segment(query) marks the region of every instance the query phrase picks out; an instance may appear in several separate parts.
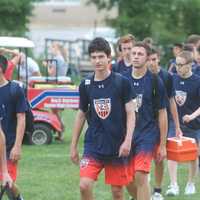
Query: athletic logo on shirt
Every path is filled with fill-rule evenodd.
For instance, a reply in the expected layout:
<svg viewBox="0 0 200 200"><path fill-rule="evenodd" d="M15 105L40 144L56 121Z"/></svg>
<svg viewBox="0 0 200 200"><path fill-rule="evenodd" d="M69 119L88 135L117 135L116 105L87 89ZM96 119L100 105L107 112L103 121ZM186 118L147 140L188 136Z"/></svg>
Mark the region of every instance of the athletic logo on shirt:
<svg viewBox="0 0 200 200"><path fill-rule="evenodd" d="M187 98L187 93L183 91L177 90L175 92L175 98L176 102L179 106L183 106Z"/></svg>
<svg viewBox="0 0 200 200"><path fill-rule="evenodd" d="M89 159L85 158L83 158L82 160L81 158L80 164L80 168L84 168L88 166L89 163Z"/></svg>
<svg viewBox="0 0 200 200"><path fill-rule="evenodd" d="M142 104L143 94L138 94L136 98L136 111L137 113Z"/></svg>
<svg viewBox="0 0 200 200"><path fill-rule="evenodd" d="M111 111L111 100L110 98L106 98L104 99L94 99L94 104L95 110L98 116L102 119L106 119L109 115Z"/></svg>

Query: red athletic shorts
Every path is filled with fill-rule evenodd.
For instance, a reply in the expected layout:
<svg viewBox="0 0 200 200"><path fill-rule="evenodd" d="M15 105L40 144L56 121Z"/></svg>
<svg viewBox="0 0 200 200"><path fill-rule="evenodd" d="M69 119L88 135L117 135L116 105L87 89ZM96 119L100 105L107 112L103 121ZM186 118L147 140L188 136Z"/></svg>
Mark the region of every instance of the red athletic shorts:
<svg viewBox="0 0 200 200"><path fill-rule="evenodd" d="M136 172L139 171L146 173L149 173L151 169L151 164L153 157L153 152L146 152L142 151L144 152L139 152L138 154L134 155L131 161L132 176L134 177Z"/></svg>
<svg viewBox="0 0 200 200"><path fill-rule="evenodd" d="M13 163L12 161L8 160L7 163L8 172L11 177L13 181L16 181L17 175L17 163ZM2 180L2 173L0 170L0 180Z"/></svg>
<svg viewBox="0 0 200 200"><path fill-rule="evenodd" d="M131 171L130 164L125 165L121 164L116 165L108 164L104 164L100 161L98 161L92 158L84 157L83 157L80 163L80 177L87 177L92 179L96 181L98 178L98 176L102 170L103 168L105 171L105 182L106 184L119 186L128 185L132 180L132 176L133 178Z"/></svg>

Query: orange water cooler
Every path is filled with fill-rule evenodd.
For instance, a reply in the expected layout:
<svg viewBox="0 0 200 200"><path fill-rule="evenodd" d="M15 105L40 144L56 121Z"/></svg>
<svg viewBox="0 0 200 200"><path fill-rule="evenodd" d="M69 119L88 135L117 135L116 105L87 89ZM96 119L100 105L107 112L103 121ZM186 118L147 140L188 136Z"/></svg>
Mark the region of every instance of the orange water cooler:
<svg viewBox="0 0 200 200"><path fill-rule="evenodd" d="M195 139L187 137L182 137L180 138L174 137L172 138L168 138L167 141L167 159L169 160L173 160L179 162L183 162L192 161L196 159L198 155L198 150L197 145Z"/></svg>

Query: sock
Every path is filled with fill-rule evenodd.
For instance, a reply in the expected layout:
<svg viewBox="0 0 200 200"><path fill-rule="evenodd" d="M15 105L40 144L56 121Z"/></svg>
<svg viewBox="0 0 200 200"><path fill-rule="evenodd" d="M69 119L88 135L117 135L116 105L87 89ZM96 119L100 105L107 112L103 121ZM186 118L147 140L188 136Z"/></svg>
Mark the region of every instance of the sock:
<svg viewBox="0 0 200 200"><path fill-rule="evenodd" d="M154 194L156 192L157 193L161 193L162 191L162 189L160 188L154 188Z"/></svg>

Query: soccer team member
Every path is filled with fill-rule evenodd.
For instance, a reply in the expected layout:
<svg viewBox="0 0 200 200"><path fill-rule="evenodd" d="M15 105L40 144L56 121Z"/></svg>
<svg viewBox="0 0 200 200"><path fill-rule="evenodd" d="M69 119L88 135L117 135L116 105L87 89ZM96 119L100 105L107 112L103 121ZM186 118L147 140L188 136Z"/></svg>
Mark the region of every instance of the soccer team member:
<svg viewBox="0 0 200 200"><path fill-rule="evenodd" d="M118 47L120 52L120 56L123 58L117 62L118 63L112 65L112 70L113 72L117 72L121 74L124 74L126 71L131 69L131 64L132 66L131 59L131 51L134 45L135 41L135 37L133 35L129 34L120 38L118 43Z"/></svg>
<svg viewBox="0 0 200 200"><path fill-rule="evenodd" d="M181 43L175 43L173 46L172 51L174 58L169 61L168 72L170 72L172 74L177 73L176 70L176 56L181 52L183 48L183 44Z"/></svg>
<svg viewBox="0 0 200 200"><path fill-rule="evenodd" d="M75 164L79 164L79 157L77 147L82 128L87 117L88 123L88 128L85 136L83 157L80 162L80 191L82 200L94 200L92 192L94 183L97 179L100 172L104 169L105 171L105 183L111 185L112 194L114 200L124 200L123 195L122 186L127 185L132 179L128 157L130 153L132 140L132 136L135 124L134 100L135 96L130 85L129 80L117 73L111 72L109 68L109 64L111 57L111 50L108 42L102 38L95 38L90 44L88 49L92 65L94 66L94 76L86 79L82 81L79 87L80 99L80 104L74 126L70 151L71 159Z"/></svg>
<svg viewBox="0 0 200 200"><path fill-rule="evenodd" d="M163 82L166 89L167 95L167 103L168 125L168 137L173 137L177 136L178 137L182 136L182 132L180 128L179 120L177 110L176 103L173 94L173 84L172 75L165 70L160 66L160 54L159 50L155 47L152 47L150 52L148 64L148 67L151 72L158 75L161 79ZM164 163L163 161L159 162L155 159L155 186L153 196L152 195L152 200L163 200L163 198L161 194L161 189L164 172ZM168 164L169 172L171 183L171 184L166 193L168 195L178 195L179 193L179 189L177 183L177 176L176 178L177 171L176 162L168 160Z"/></svg>
<svg viewBox="0 0 200 200"><path fill-rule="evenodd" d="M183 135L187 137L195 138L198 146L199 146L200 132L200 77L192 73L192 68L193 56L191 52L187 51L183 51L176 57L176 63L177 75L174 75L173 80L173 84L175 95L175 100L177 105L181 129L183 131ZM191 161L189 167L188 181L184 191L186 195L194 194L196 192L195 188L194 179L198 169L197 165L198 163L198 159L194 160L196 161Z"/></svg>
<svg viewBox="0 0 200 200"><path fill-rule="evenodd" d="M0 174L0 178L1 176L0 180L2 180L2 185L4 186L8 184L11 189L13 182L8 172L6 158L6 154L5 141L5 137L1 127L1 123L0 125L0 170L1 168ZM1 118L0 121L2 120L1 115L0 118Z"/></svg>
<svg viewBox="0 0 200 200"><path fill-rule="evenodd" d="M166 94L164 86L162 82L158 77L154 77L152 73L147 69L147 64L149 53L149 46L142 42L137 42L134 46L132 50L132 70L124 75L128 77L137 96L136 100L137 104L136 124L134 133L133 138L133 145L132 149L133 151L132 168L134 176L133 181L127 188L130 195L138 200L150 200L150 195L149 186L148 175L150 171L151 163L156 146L160 143L160 147L158 151L158 162L164 159L166 155L166 145L167 123L166 100ZM153 83L157 82L157 91L154 90L155 88ZM155 101L154 91L157 95L157 101Z"/></svg>
<svg viewBox="0 0 200 200"><path fill-rule="evenodd" d="M21 147L24 133L25 125L25 111L27 110L27 106L24 93L22 88L20 86L16 85L18 97L15 100L11 97L10 84L6 79L4 75L5 72L8 64L7 60L4 56L0 55L0 94L4 94L0 96L0 115L2 119L1 122L2 129L5 134L6 142L7 164L9 173L13 181L15 182L16 181L17 173L17 164L21 156ZM17 187L15 183L13 183L11 190L12 190L12 195L14 195L15 199L16 200L22 200L22 198Z"/></svg>

